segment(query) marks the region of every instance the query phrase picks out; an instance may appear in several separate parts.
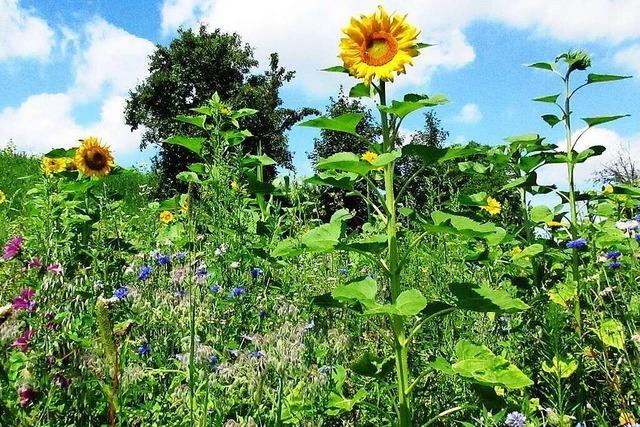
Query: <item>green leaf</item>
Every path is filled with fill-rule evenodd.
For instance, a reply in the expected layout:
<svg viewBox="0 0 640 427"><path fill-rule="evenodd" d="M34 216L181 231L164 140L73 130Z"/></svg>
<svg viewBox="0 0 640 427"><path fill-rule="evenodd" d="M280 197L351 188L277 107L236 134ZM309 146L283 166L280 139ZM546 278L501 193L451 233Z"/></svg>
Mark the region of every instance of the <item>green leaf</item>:
<svg viewBox="0 0 640 427"><path fill-rule="evenodd" d="M551 95L535 98L532 100L538 102L551 103L555 103L560 95L561 94L554 94L556 95Z"/></svg>
<svg viewBox="0 0 640 427"><path fill-rule="evenodd" d="M536 62L538 63L529 64L528 67L536 68L545 70L550 71L555 71L555 69L553 63L545 62Z"/></svg>
<svg viewBox="0 0 640 427"><path fill-rule="evenodd" d="M350 89L349 94L350 97L371 97L371 92L372 86L367 86L366 84L362 83L358 83Z"/></svg>
<svg viewBox="0 0 640 427"><path fill-rule="evenodd" d="M492 353L490 349L482 345L478 345L466 340L462 340L456 344L455 351L458 360L451 367L454 372L477 383L488 386L495 387L497 386L509 389L518 389L530 386L534 383L519 369L508 361L502 356L497 356Z"/></svg>
<svg viewBox="0 0 640 427"><path fill-rule="evenodd" d="M301 244L308 250L312 252L330 252L338 243L342 233L343 225L342 221L334 221L336 222L331 222L312 229L306 232L300 239Z"/></svg>
<svg viewBox="0 0 640 427"><path fill-rule="evenodd" d="M353 186L358 177L359 174L347 172L340 172L333 170L328 170L330 171L319 173L304 180L306 184L322 186L321 185L330 186L350 191L354 188Z"/></svg>
<svg viewBox="0 0 640 427"><path fill-rule="evenodd" d="M377 291L377 285L374 279L368 276L366 277L354 280L344 285L336 287L331 293L333 298L339 301L357 301L367 306L375 304L375 298Z"/></svg>
<svg viewBox="0 0 640 427"><path fill-rule="evenodd" d="M551 301L563 307L568 307L570 302L577 296L577 283L573 281L561 283L557 285L547 293Z"/></svg>
<svg viewBox="0 0 640 427"><path fill-rule="evenodd" d="M576 155L573 159L574 163L581 163L587 160L588 158L600 155L606 150L606 147L598 145L587 148Z"/></svg>
<svg viewBox="0 0 640 427"><path fill-rule="evenodd" d="M205 128L206 115L191 116L183 115L178 115L177 117L176 115L176 120L182 122L191 124L203 129Z"/></svg>
<svg viewBox="0 0 640 427"><path fill-rule="evenodd" d="M376 378L381 378L390 373L394 365L394 357L388 357L383 359L369 351L365 351L355 362L350 365L350 370L360 375Z"/></svg>
<svg viewBox="0 0 640 427"><path fill-rule="evenodd" d="M531 208L530 213L530 217L532 221L536 223L540 223L548 221L553 219L554 215L548 207L544 205L538 205Z"/></svg>
<svg viewBox="0 0 640 427"><path fill-rule="evenodd" d="M555 115L551 114L547 114L542 116L542 119L548 124L552 127L553 127L557 124L562 121L562 120Z"/></svg>
<svg viewBox="0 0 640 427"><path fill-rule="evenodd" d="M629 114L624 114L626 115L603 116L583 118L581 119L590 127L614 121L619 119L622 118L630 116Z"/></svg>
<svg viewBox="0 0 640 427"><path fill-rule="evenodd" d="M603 343L607 346L616 348L620 350L624 350L624 344L625 338L624 327L621 322L615 319L604 319L597 329L594 329L594 331Z"/></svg>
<svg viewBox="0 0 640 427"><path fill-rule="evenodd" d="M256 114L259 110L248 108L242 108L238 110L233 112L231 116L232 118L236 119Z"/></svg>
<svg viewBox="0 0 640 427"><path fill-rule="evenodd" d="M577 370L578 366L578 361L571 356L554 356L551 364L545 361L542 365L542 369L544 372L551 373L562 378L568 378Z"/></svg>
<svg viewBox="0 0 640 427"><path fill-rule="evenodd" d="M514 313L526 310L530 307L519 299L511 296L507 291L500 289L492 289L483 284L461 283L453 283L449 285L450 290L456 298L458 308L479 312Z"/></svg>
<svg viewBox="0 0 640 427"><path fill-rule="evenodd" d="M275 160L268 156L263 154L259 156L257 155L249 155L244 158L243 161L244 166L250 167L251 166L268 166L276 164Z"/></svg>
<svg viewBox="0 0 640 427"><path fill-rule="evenodd" d="M401 119L413 112L423 108L446 104L450 101L442 94L438 94L431 97L425 97L416 101L392 101L391 106L380 106L378 107L380 111L395 115Z"/></svg>
<svg viewBox="0 0 640 427"><path fill-rule="evenodd" d="M316 163L316 168L322 170L340 170L353 173L360 175L365 175L376 167L370 163L361 159L359 156L354 153L348 152L340 152L332 155L325 159L321 159Z"/></svg>
<svg viewBox="0 0 640 427"><path fill-rule="evenodd" d="M542 244L536 243L526 247L520 252L512 256L512 260L516 261L520 259L527 258L531 257L543 252L544 248Z"/></svg>
<svg viewBox="0 0 640 427"><path fill-rule="evenodd" d="M427 306L427 300L418 289L412 289L403 291L397 298L394 305L395 305L399 314L403 316L415 316Z"/></svg>
<svg viewBox="0 0 640 427"><path fill-rule="evenodd" d="M367 236L363 239L345 244L341 244L337 246L338 249L363 253L364 252L368 253L379 254L387 248L387 238L386 234L378 234L374 235Z"/></svg>
<svg viewBox="0 0 640 427"><path fill-rule="evenodd" d="M186 182L189 183L201 183L201 182L198 176L195 172L188 171L184 171L177 174L176 178L180 181Z"/></svg>
<svg viewBox="0 0 640 427"><path fill-rule="evenodd" d="M348 73L348 70L343 66L333 66L323 69L320 71L331 72Z"/></svg>
<svg viewBox="0 0 640 427"><path fill-rule="evenodd" d="M206 165L203 163L193 163L188 166L188 169L193 172L200 173L205 173L206 169Z"/></svg>
<svg viewBox="0 0 640 427"><path fill-rule="evenodd" d="M440 148L418 144L408 144L402 147L402 154L419 157L422 161L429 165L463 157L466 157L482 153L482 150L476 147L466 146L458 147Z"/></svg>
<svg viewBox="0 0 640 427"><path fill-rule="evenodd" d="M380 154L370 165L374 168L379 168L384 166L396 160L402 156L402 152L399 150L393 150L395 151Z"/></svg>
<svg viewBox="0 0 640 427"><path fill-rule="evenodd" d="M201 137L200 137L171 136L164 141L170 144L182 146L199 155L201 155L202 147L206 139Z"/></svg>
<svg viewBox="0 0 640 427"><path fill-rule="evenodd" d="M434 46L434 44L422 43L417 43L415 46L416 49L422 49L427 48L433 46Z"/></svg>
<svg viewBox="0 0 640 427"><path fill-rule="evenodd" d="M74 148L70 149L58 148L50 151L43 156L45 157L54 159L55 158L74 158L76 149Z"/></svg>
<svg viewBox="0 0 640 427"><path fill-rule="evenodd" d="M632 76L609 75L603 74L596 74L592 73L587 75L587 84L597 83L602 82L607 82L620 80L625 79L632 78Z"/></svg>
<svg viewBox="0 0 640 427"><path fill-rule="evenodd" d="M334 118L326 117L321 117L314 119L308 120L299 124L298 126L318 128L357 135L356 128L359 123L362 119L364 115L363 113L346 113Z"/></svg>
<svg viewBox="0 0 640 427"><path fill-rule="evenodd" d="M271 252L271 256L276 257L291 257L299 255L303 252L303 248L301 247L300 243L297 239L291 238L281 240Z"/></svg>

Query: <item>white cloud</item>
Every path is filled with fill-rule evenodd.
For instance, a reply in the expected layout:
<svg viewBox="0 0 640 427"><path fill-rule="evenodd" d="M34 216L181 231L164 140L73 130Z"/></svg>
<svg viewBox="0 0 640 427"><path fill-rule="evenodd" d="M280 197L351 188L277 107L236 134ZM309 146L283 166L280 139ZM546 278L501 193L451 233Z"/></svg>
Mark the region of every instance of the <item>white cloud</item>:
<svg viewBox="0 0 640 427"><path fill-rule="evenodd" d="M154 46L149 40L139 38L99 18L92 20L79 34L67 29L63 33L68 45L79 47L74 58L75 80L65 93L47 93L32 95L17 107L8 107L0 111L0 145L12 140L19 149L36 153L42 153L54 148L76 146L78 139L91 135L99 136L114 149L116 156L134 153L138 148L142 130L131 132L124 122L123 113L127 91L147 75L148 55L152 53ZM74 111L90 101L96 102L103 98L99 117L91 123L81 124L74 117Z"/></svg>
<svg viewBox="0 0 640 427"><path fill-rule="evenodd" d="M463 106L458 115L454 117L454 121L470 124L477 123L482 119L482 114L477 104L470 103Z"/></svg>
<svg viewBox="0 0 640 427"><path fill-rule="evenodd" d="M54 45L54 32L44 20L38 17L32 11L20 7L17 0L0 0L0 60L5 60L11 58L34 58L40 60L47 60Z"/></svg>
<svg viewBox="0 0 640 427"><path fill-rule="evenodd" d="M88 99L100 95L105 87L111 94L124 94L143 78L147 76L148 56L153 52L154 44L148 40L133 35L120 28L116 27L97 17L85 27L86 48L79 53L75 59L75 79L71 93L75 98Z"/></svg>
<svg viewBox="0 0 640 427"><path fill-rule="evenodd" d="M604 146L606 150L602 155L589 158L587 161L576 166L574 177L576 185L582 188L592 186L595 172L602 170L603 166L609 163L616 158L618 153L622 150L628 150L632 158L638 158L640 155L640 134L624 137L612 130L604 128L591 128L578 142L575 150L580 152L591 146L598 145ZM556 185L561 189L566 189L568 186L567 171L565 164L544 165L538 172L538 183L545 185ZM574 134L575 138L585 129L577 129ZM560 141L556 143L560 148L565 145L565 141Z"/></svg>
<svg viewBox="0 0 640 427"><path fill-rule="evenodd" d="M616 53L613 58L616 65L629 70L634 74L636 78L640 78L640 44L635 44L621 50Z"/></svg>
<svg viewBox="0 0 640 427"><path fill-rule="evenodd" d="M410 14L409 21L422 30L421 40L437 45L424 51L423 55L415 60L415 66L408 75L398 78L400 85L425 86L434 72L439 69L458 69L475 60L475 52L463 33L464 29L476 21L494 21L519 29L532 31L538 36L571 42L600 41L616 43L640 37L640 0L568 0L561 2L554 0L495 0L487 3L474 0L454 0L447 2L439 0L383 0L383 4L387 9ZM293 83L316 95L325 95L329 87L348 82L346 78L317 72L323 68L337 63L338 39L350 16L374 10L373 4L366 0L352 0L337 2L302 2L295 0L164 0L162 11L162 27L165 33L180 26L196 26L202 23L228 31L236 31L256 49L257 58L264 64L270 51L280 52L283 65L297 71L297 78Z"/></svg>

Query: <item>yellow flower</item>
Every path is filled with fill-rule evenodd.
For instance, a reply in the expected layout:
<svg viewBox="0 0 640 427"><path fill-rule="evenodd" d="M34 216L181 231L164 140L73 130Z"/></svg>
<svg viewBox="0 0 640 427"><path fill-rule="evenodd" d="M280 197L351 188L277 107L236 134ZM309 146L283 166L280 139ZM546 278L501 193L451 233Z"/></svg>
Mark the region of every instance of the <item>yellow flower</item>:
<svg viewBox="0 0 640 427"><path fill-rule="evenodd" d="M341 39L339 56L350 74L358 78L362 78L368 86L374 77L386 81L393 81L395 73L405 73L405 65L412 65L412 58L419 54L417 47L417 38L420 32L416 28L405 22L406 16L388 15L382 6L378 6L378 11L368 16L361 14L360 19L352 18L349 24L343 31L347 36Z"/></svg>
<svg viewBox="0 0 640 427"><path fill-rule="evenodd" d="M511 254L512 256L516 256L522 252L523 251L521 247L520 246L516 246L512 251Z"/></svg>
<svg viewBox="0 0 640 427"><path fill-rule="evenodd" d="M500 213L501 211L501 203L497 200L490 196L488 197L487 198L486 205L482 206L480 206L480 208L486 211L491 215L496 215Z"/></svg>
<svg viewBox="0 0 640 427"><path fill-rule="evenodd" d="M45 174L49 176L53 174L53 173L57 173L62 171L66 169L67 158L55 158L43 157L42 162L42 169L44 170Z"/></svg>
<svg viewBox="0 0 640 427"><path fill-rule="evenodd" d="M115 166L113 154L108 146L104 145L95 137L88 137L76 151L74 160L77 168L83 175L90 177L96 176L103 177L109 174L112 168Z"/></svg>
<svg viewBox="0 0 640 427"><path fill-rule="evenodd" d="M237 181L233 180L232 180L230 185L232 190L235 191L240 191L241 187Z"/></svg>
<svg viewBox="0 0 640 427"><path fill-rule="evenodd" d="M562 227L563 225L561 222L553 220L549 220L545 222L546 225L551 228L555 228Z"/></svg>
<svg viewBox="0 0 640 427"><path fill-rule="evenodd" d="M620 425L631 425L635 423L635 418L634 416L631 412L623 410L620 413L619 421Z"/></svg>
<svg viewBox="0 0 640 427"><path fill-rule="evenodd" d="M610 194L614 192L614 189L612 185L610 184L606 184L603 188L602 193L605 194Z"/></svg>
<svg viewBox="0 0 640 427"><path fill-rule="evenodd" d="M0 205L6 202L6 197L5 193L1 190L0 191Z"/></svg>
<svg viewBox="0 0 640 427"><path fill-rule="evenodd" d="M160 222L164 223L162 224L167 224L173 221L174 219L174 214L169 211L162 211L159 216Z"/></svg>
<svg viewBox="0 0 640 427"><path fill-rule="evenodd" d="M375 153L370 151L368 151L361 155L361 159L370 163L372 163L378 158L378 154Z"/></svg>

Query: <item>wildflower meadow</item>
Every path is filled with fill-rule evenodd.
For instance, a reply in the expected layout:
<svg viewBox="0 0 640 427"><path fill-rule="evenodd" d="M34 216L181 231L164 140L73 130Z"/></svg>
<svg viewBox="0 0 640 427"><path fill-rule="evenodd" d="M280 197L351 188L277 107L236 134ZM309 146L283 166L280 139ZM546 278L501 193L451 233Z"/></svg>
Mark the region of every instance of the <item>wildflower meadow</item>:
<svg viewBox="0 0 640 427"><path fill-rule="evenodd" d="M284 110L278 97L269 95L291 78L272 55L270 71L228 91L215 87L207 95L184 86L189 107L177 112L156 98L153 85L168 84L176 74L159 71L131 92L126 114L133 127L145 127L147 142L162 134L154 168L122 167L108 140L98 135L81 135L68 146L37 154L25 154L11 144L0 151L0 426L435 426L577 427L640 426L640 180L609 179L587 189L575 182L586 161L606 152L601 144L582 148L579 142L596 129L631 118L623 111L592 113L599 105L584 105L582 94L597 89L613 99L634 84L628 75L609 74L606 63L580 49L568 49L543 62L533 57L526 71L541 87L538 98L520 100L520 116L532 115L531 104L546 107L538 127L515 135L495 135L496 144L424 142L441 134L435 114L451 101L442 93L404 93L401 79L410 77L435 47L412 22L412 10L391 11L372 5L358 16L344 16L344 32L335 34L336 62L316 74L351 82L325 113L309 108ZM187 51L204 58L207 49L194 47L201 40L213 49L234 45L237 60L247 53L233 37L187 31L150 62L154 71L174 60L195 79L208 80L175 58ZM312 173L305 176L287 173L291 159L273 148L288 128L312 130L318 139ZM423 114L430 128L408 139L408 117ZM538 172L552 166L566 186L538 183ZM166 108L166 120L155 131L149 121L160 123L160 108ZM560 144L544 135L561 129ZM539 202L551 194L560 202Z"/></svg>

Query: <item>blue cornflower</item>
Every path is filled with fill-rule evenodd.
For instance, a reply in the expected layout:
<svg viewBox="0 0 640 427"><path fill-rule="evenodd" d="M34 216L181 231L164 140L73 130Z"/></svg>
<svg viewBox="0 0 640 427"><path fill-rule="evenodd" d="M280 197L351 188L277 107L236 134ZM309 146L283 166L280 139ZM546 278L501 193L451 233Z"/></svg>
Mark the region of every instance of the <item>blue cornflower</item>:
<svg viewBox="0 0 640 427"><path fill-rule="evenodd" d="M186 257L186 252L182 251L179 252L174 255L174 257L179 261L184 261Z"/></svg>
<svg viewBox="0 0 640 427"><path fill-rule="evenodd" d="M579 238L577 239L568 241L566 244L566 247L572 249L578 249L586 247L588 241L584 238Z"/></svg>
<svg viewBox="0 0 640 427"><path fill-rule="evenodd" d="M144 343L144 344L138 347L137 352L140 356L147 356L149 355L151 350L149 345L148 343Z"/></svg>
<svg viewBox="0 0 640 427"><path fill-rule="evenodd" d="M268 315L266 311L265 310L261 310L259 313L259 317L262 319L265 319L267 316Z"/></svg>
<svg viewBox="0 0 640 427"><path fill-rule="evenodd" d="M640 244L640 234L636 234L635 237L635 238Z"/></svg>
<svg viewBox="0 0 640 427"><path fill-rule="evenodd" d="M338 273L342 275L346 275L348 274L348 270L346 268L342 267L338 269Z"/></svg>
<svg viewBox="0 0 640 427"><path fill-rule="evenodd" d="M113 296L121 300L127 297L128 293L129 292L127 287L125 286L121 286L113 292Z"/></svg>
<svg viewBox="0 0 640 427"><path fill-rule="evenodd" d="M608 267L613 270L616 270L621 268L622 266L622 264L616 260L611 262Z"/></svg>
<svg viewBox="0 0 640 427"><path fill-rule="evenodd" d="M235 297L237 297L246 294L246 292L244 288L240 287L234 287L232 290L232 296Z"/></svg>
<svg viewBox="0 0 640 427"><path fill-rule="evenodd" d="M139 280L143 280L141 281L147 280L150 276L152 271L152 267L150 266L143 266L140 270L139 276Z"/></svg>
<svg viewBox="0 0 640 427"><path fill-rule="evenodd" d="M623 254L619 251L611 251L606 254L606 258L612 260L616 260Z"/></svg>
<svg viewBox="0 0 640 427"><path fill-rule="evenodd" d="M156 262L160 265L164 266L169 264L171 261L171 259L169 255L167 254L161 254L163 255L159 255L156 259Z"/></svg>
<svg viewBox="0 0 640 427"><path fill-rule="evenodd" d="M221 288L220 287L219 285L215 284L213 285L212 285L210 289L212 293L219 293Z"/></svg>
<svg viewBox="0 0 640 427"><path fill-rule="evenodd" d="M219 360L217 356L216 355L212 355L209 359L209 365L211 369L215 371L218 370L219 366Z"/></svg>
<svg viewBox="0 0 640 427"><path fill-rule="evenodd" d="M257 279L258 277L263 275L263 271L261 268L255 267L250 270L251 275L253 279Z"/></svg>
<svg viewBox="0 0 640 427"><path fill-rule="evenodd" d="M526 417L521 413L517 412L513 412L509 413L506 418L505 425L508 427L524 427L526 422Z"/></svg>
<svg viewBox="0 0 640 427"><path fill-rule="evenodd" d="M201 278L207 275L208 273L206 266L200 266L196 271L196 275Z"/></svg>

